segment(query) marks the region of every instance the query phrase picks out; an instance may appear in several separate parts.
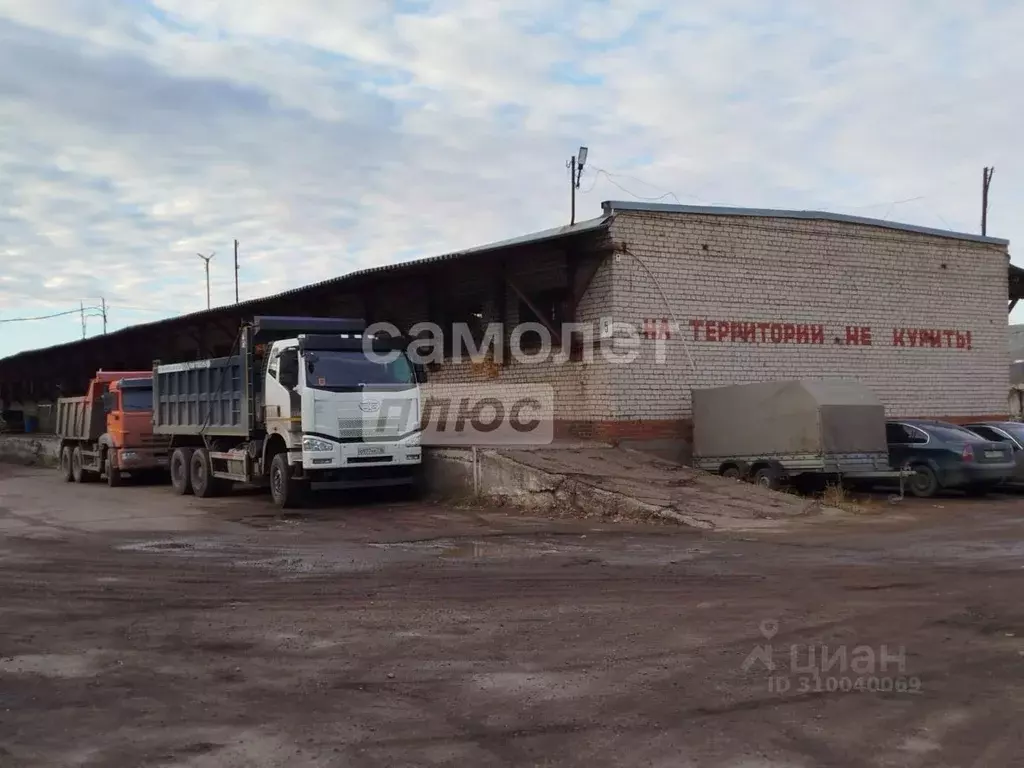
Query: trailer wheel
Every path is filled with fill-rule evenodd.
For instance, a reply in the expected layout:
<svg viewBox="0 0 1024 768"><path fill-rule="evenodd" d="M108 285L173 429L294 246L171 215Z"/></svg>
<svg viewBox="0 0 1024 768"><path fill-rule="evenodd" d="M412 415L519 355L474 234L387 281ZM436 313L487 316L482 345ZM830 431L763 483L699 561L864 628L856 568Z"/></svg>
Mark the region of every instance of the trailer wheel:
<svg viewBox="0 0 1024 768"><path fill-rule="evenodd" d="M198 448L192 455L190 461L190 478L194 495L201 498L209 498L217 495L219 485L213 476L211 463L208 451L204 448Z"/></svg>
<svg viewBox="0 0 1024 768"><path fill-rule="evenodd" d="M740 469L735 465L724 465L720 470L720 475L725 478L737 480L741 479L742 475Z"/></svg>
<svg viewBox="0 0 1024 768"><path fill-rule="evenodd" d="M275 505L282 509L299 508L304 500L306 488L302 482L295 479L291 476L291 471L286 453L278 453L273 458L270 470L270 490Z"/></svg>
<svg viewBox="0 0 1024 768"><path fill-rule="evenodd" d="M190 465L193 452L191 448L178 448L174 450L170 459L169 470L172 488L177 495L190 495L193 491L190 474L191 470Z"/></svg>
<svg viewBox="0 0 1024 768"><path fill-rule="evenodd" d="M72 466L72 448L68 444L62 447L60 454L60 473L65 482L69 483L74 481Z"/></svg>
<svg viewBox="0 0 1024 768"><path fill-rule="evenodd" d="M758 468L754 476L754 484L772 490L780 490L783 484L781 475L776 468L769 466Z"/></svg>

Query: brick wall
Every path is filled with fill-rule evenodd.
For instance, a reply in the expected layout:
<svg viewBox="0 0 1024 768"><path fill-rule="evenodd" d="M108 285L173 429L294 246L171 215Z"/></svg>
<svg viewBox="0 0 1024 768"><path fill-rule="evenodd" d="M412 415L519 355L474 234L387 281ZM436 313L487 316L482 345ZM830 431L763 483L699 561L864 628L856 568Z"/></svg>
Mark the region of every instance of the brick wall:
<svg viewBox="0 0 1024 768"><path fill-rule="evenodd" d="M613 418L613 396L610 377L611 368L598 353L588 361L556 362L550 359L537 362L519 362L509 359L504 366L474 366L470 360L448 360L438 369L432 370L428 378L433 386L482 382L488 385L549 384L553 390L555 414L560 437L587 437L592 430L589 424ZM541 251L510 266L510 277L523 292L565 286L567 281L563 255L556 251ZM592 322L595 328L601 315L608 313L611 303L612 285L610 258L599 268L577 310L581 322ZM489 298L484 305L484 322L504 322L507 334L521 321L518 315L518 300L510 300L507 313Z"/></svg>
<svg viewBox="0 0 1024 768"><path fill-rule="evenodd" d="M839 376L855 378L870 386L893 416L957 416L1001 414L1007 410L1007 250L1002 246L856 224L812 220L630 211L617 213L610 234L632 254L618 253L609 262L613 318L641 326L644 318L665 318L671 325L667 341L644 340L636 364L614 366L606 373L615 394L611 410L614 419L662 422L690 418L690 389L781 378ZM656 345L664 344L665 363L655 362ZM904 344L894 345L894 329L909 329L895 334Z"/></svg>

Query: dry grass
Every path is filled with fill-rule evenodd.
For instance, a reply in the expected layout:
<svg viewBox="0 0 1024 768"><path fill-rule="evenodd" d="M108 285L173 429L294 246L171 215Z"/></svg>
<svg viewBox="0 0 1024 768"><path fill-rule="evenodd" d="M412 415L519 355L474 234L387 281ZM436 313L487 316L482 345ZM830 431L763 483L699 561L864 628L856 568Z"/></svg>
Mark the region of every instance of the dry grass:
<svg viewBox="0 0 1024 768"><path fill-rule="evenodd" d="M825 488L821 498L821 505L836 508L855 514L867 515L880 514L883 510L874 499L856 499L840 484L830 484Z"/></svg>

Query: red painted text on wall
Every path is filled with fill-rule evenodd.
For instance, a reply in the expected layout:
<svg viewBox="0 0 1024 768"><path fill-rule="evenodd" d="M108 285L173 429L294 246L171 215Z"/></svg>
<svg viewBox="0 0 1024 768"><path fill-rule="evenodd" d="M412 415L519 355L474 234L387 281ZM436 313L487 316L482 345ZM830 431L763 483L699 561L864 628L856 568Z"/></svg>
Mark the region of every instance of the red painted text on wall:
<svg viewBox="0 0 1024 768"><path fill-rule="evenodd" d="M892 342L894 346L924 347L937 348L951 348L971 350L972 346L971 332L952 329L895 328L892 333Z"/></svg>
<svg viewBox="0 0 1024 768"><path fill-rule="evenodd" d="M802 344L824 344L825 333L823 324L804 324L777 322L753 322L729 320L689 319L693 341L761 343L783 344L787 343Z"/></svg>
<svg viewBox="0 0 1024 768"><path fill-rule="evenodd" d="M783 344L865 346L886 345L888 341L887 333L879 337L870 326L847 325L828 332L824 324L781 322L725 320L691 317L688 321L690 335L695 342L726 342L768 344ZM892 328L891 346L972 350L972 331L953 329ZM642 334L645 339L669 339L682 331L678 323L671 322L666 318L644 318Z"/></svg>

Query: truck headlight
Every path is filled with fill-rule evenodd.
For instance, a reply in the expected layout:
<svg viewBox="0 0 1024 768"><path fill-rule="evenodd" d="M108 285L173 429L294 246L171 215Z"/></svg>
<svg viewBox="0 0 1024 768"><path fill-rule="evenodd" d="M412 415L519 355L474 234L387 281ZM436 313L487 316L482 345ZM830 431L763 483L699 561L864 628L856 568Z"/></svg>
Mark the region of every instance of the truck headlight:
<svg viewBox="0 0 1024 768"><path fill-rule="evenodd" d="M334 450L334 444L325 440L307 436L302 438L302 450L309 452L330 452Z"/></svg>

